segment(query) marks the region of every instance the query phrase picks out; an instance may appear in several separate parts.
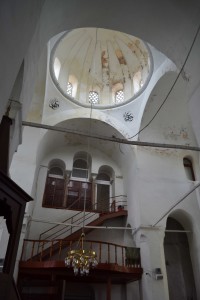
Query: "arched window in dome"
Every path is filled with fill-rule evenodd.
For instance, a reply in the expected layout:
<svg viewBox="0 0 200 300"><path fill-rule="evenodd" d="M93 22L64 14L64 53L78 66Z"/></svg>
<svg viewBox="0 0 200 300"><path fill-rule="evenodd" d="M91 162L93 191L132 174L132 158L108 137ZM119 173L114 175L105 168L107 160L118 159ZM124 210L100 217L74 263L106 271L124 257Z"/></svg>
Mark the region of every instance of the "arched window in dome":
<svg viewBox="0 0 200 300"><path fill-rule="evenodd" d="M133 89L134 95L140 90L143 85L142 75L140 70L136 72L133 77Z"/></svg>
<svg viewBox="0 0 200 300"><path fill-rule="evenodd" d="M71 82L68 82L67 85L67 90L66 91L68 95L72 96L73 87Z"/></svg>
<svg viewBox="0 0 200 300"><path fill-rule="evenodd" d="M116 103L120 103L124 101L124 91L122 90L118 90L115 94L115 101Z"/></svg>
<svg viewBox="0 0 200 300"><path fill-rule="evenodd" d="M90 91L89 94L89 102L92 104L98 104L99 102L99 96L98 92L94 91Z"/></svg>
<svg viewBox="0 0 200 300"><path fill-rule="evenodd" d="M54 61L54 73L57 80L58 80L60 73L61 65L60 60L56 57Z"/></svg>
<svg viewBox="0 0 200 300"><path fill-rule="evenodd" d="M66 94L74 98L75 96L76 98L77 89L78 85L78 81L76 77L77 76L75 76L72 74L70 74L68 78L66 92Z"/></svg>
<svg viewBox="0 0 200 300"><path fill-rule="evenodd" d="M188 179L192 181L195 181L195 177L194 173L193 166L191 159L185 157L184 159L183 157L183 163L185 171L187 178Z"/></svg>
<svg viewBox="0 0 200 300"><path fill-rule="evenodd" d="M124 100L124 87L122 83L120 82L118 82L112 86L112 98L114 103L118 104L123 102Z"/></svg>

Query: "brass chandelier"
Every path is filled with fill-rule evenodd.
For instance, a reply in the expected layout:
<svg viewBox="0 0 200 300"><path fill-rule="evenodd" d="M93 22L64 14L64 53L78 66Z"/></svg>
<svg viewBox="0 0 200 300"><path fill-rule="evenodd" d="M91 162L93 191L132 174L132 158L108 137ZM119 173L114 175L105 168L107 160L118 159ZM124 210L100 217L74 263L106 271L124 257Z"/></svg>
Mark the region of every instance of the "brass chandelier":
<svg viewBox="0 0 200 300"><path fill-rule="evenodd" d="M84 241L85 235L83 231L78 242L79 249L73 250L68 251L67 256L65 259L65 266L68 267L72 267L74 271L75 276L76 275L80 274L81 276L86 275L90 274L89 273L90 268L94 268L96 267L98 263L96 257L96 252L90 249L91 250L85 250L84 247Z"/></svg>

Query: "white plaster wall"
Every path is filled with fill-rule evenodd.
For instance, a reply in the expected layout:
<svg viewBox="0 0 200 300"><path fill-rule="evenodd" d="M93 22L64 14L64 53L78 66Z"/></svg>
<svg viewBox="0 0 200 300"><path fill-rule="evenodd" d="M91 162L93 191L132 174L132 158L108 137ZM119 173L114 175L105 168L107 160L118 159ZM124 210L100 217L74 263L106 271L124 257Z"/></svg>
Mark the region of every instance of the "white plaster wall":
<svg viewBox="0 0 200 300"><path fill-rule="evenodd" d="M198 86L197 86L194 92L189 100L189 109L191 117L191 121L194 131L195 135L197 139L198 145L200 144L200 137L199 133L200 121L198 117L198 113L200 109L199 97L200 93L200 87Z"/></svg>
<svg viewBox="0 0 200 300"><path fill-rule="evenodd" d="M138 194L138 178L137 153L137 149L135 146L121 145L120 144L121 154L118 158L119 163L120 163L123 175L124 185L127 197L127 208L129 213L128 214L127 224L130 224L132 228L137 228L141 223L140 219L141 217L141 209L140 202Z"/></svg>
<svg viewBox="0 0 200 300"><path fill-rule="evenodd" d="M37 23L39 19L40 12L45 1L43 0L38 0L34 1L28 0L24 0L20 1L20 5L14 1L10 0L10 1L1 1L0 28L0 38L2 42L1 45L1 53L0 60L1 68L0 75L1 79L0 88L1 92L0 111L0 119L5 112L8 101L16 78L22 62L25 56L27 51L35 29Z"/></svg>
<svg viewBox="0 0 200 300"><path fill-rule="evenodd" d="M34 177L37 167L36 161L36 157L38 145L40 141L40 130L36 130L33 128L25 127L23 133L23 143L15 154L10 167L10 175L13 181L14 181L26 192L35 200L35 177ZM30 214L34 205L34 201L28 203L26 207L26 212Z"/></svg>
<svg viewBox="0 0 200 300"><path fill-rule="evenodd" d="M163 232L167 215L163 219L157 226L161 226L160 229L153 229L152 226L175 204L193 187L195 183L187 179L183 165L183 158L188 152L178 150L174 151L168 150L156 150L145 147L145 148L138 147L136 154L137 162L137 180L136 191L138 204L140 215L140 222L141 226L147 226L150 228L146 232L139 237L137 232L135 237L137 246L141 248L141 253L142 265L144 269L144 273L142 281L144 299L168 299L168 289L163 246ZM187 213L194 227L192 228L193 238L190 242L190 249L193 266L195 280L199 279L199 260L198 256L199 250L199 226L200 215L198 197L197 193L193 192L173 210L180 209ZM192 157L196 178L199 178L198 154L190 153L190 157ZM160 267L164 276L162 281L155 281L152 274L153 269ZM129 210L129 222L133 222L130 216L136 217L134 211ZM197 293L199 294L199 288L197 283ZM191 229L187 227L185 229Z"/></svg>
<svg viewBox="0 0 200 300"><path fill-rule="evenodd" d="M66 170L71 171L73 164L73 158L76 152L83 151L88 151L88 149L85 145L73 146L67 145L66 147L56 148L56 151L53 151L47 154L44 160L42 161L33 175L35 176L34 181L36 184L34 206L32 214L32 218L36 218L44 221L61 222L71 216L75 214L75 212L66 210L58 209L43 208L42 205L43 198L47 172L50 161L54 159L60 159L64 162L66 166ZM107 165L111 167L119 178L114 177L115 183L115 194L112 196L122 195L124 194L123 179L121 179L121 172L117 164L104 154L97 149L90 147L89 152L92 158L91 173L98 174L99 167L103 165ZM31 222L29 238L39 238L39 234L53 225L42 223ZM51 142L55 144L55 140Z"/></svg>
<svg viewBox="0 0 200 300"><path fill-rule="evenodd" d="M141 223L145 225L152 225L174 204L188 191L193 187L193 182L187 179L183 164L183 157L187 154L180 151L158 150L155 154L154 150L141 148L137 153L138 173L139 180L137 188L137 192L141 207ZM187 212L194 212L198 206L197 198L191 195L180 205L184 205Z"/></svg>

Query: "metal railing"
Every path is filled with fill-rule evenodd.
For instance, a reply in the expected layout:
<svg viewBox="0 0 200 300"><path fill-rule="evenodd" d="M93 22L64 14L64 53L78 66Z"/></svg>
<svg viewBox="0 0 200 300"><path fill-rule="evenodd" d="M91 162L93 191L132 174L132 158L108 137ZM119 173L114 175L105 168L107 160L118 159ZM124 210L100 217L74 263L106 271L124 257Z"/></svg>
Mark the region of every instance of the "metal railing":
<svg viewBox="0 0 200 300"><path fill-rule="evenodd" d="M80 225L84 222L82 221L85 220L86 221L85 225L99 217L99 213L91 212L87 212L84 217L83 214L83 212L79 212L74 215L66 219L62 222L64 224L55 225L40 234L39 239L40 240L42 240L44 237L45 235L45 239L51 239L51 240L59 238L63 238L68 236L74 232L78 230L77 227L73 227L73 225ZM69 224L73 224L70 226L66 227L65 223Z"/></svg>
<svg viewBox="0 0 200 300"><path fill-rule="evenodd" d="M97 203L94 204L92 209L88 213L88 210L84 215L83 211L80 211L73 215L63 221L62 220L63 225L55 225L41 233L39 236L39 240L44 239L50 239L63 238L68 236L79 229L74 227L73 228L73 224L77 225L81 225L84 220L85 225L98 218L100 214L108 214L112 212L114 212L121 209L126 209L127 204L126 200L122 200L116 201L116 197L111 197L114 199L110 205L109 210L103 211L96 211L95 209L97 205ZM65 223L72 224L72 226L70 226L66 228ZM124 195L121 195L117 197L121 197Z"/></svg>

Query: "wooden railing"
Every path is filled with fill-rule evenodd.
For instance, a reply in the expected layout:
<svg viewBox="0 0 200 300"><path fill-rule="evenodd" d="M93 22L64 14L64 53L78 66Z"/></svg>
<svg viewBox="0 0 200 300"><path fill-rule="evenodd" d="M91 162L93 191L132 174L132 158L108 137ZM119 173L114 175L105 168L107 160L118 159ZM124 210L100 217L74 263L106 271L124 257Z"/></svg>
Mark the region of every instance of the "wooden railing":
<svg viewBox="0 0 200 300"><path fill-rule="evenodd" d="M68 251L72 249L77 249L77 241L63 240L60 239L56 240L29 240L25 239L24 242L22 252L21 261L41 261L53 261L64 260ZM138 248L124 246L112 243L98 241L84 240L84 249L91 249L96 251L98 263L117 264L123 266L141 268L140 259L140 249ZM40 249L40 252L37 250Z"/></svg>

